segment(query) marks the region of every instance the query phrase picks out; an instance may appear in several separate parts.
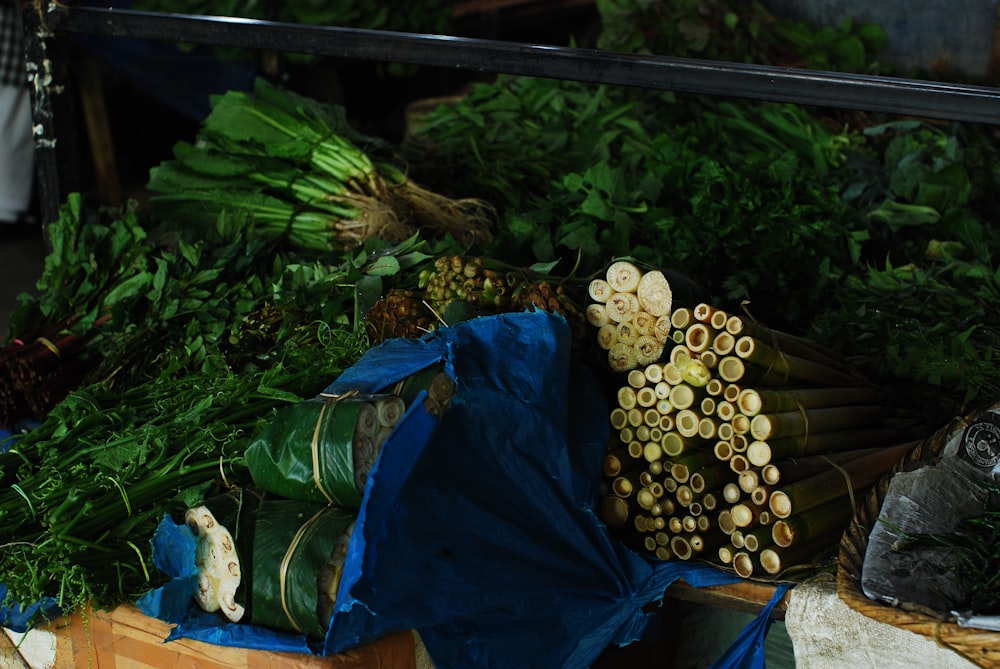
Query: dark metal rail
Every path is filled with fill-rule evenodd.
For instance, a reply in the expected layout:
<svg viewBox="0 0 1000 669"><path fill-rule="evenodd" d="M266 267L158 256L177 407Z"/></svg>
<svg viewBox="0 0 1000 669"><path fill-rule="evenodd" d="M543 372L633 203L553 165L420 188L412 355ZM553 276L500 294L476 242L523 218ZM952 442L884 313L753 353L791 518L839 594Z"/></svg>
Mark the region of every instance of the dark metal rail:
<svg viewBox="0 0 1000 669"><path fill-rule="evenodd" d="M596 50L445 36L269 22L223 17L162 14L92 7L56 8L47 14L46 23L51 31L184 42L280 51L498 73L514 74L714 95L861 110L976 123L1000 124L1000 88L941 83L918 80L657 56L641 56Z"/></svg>

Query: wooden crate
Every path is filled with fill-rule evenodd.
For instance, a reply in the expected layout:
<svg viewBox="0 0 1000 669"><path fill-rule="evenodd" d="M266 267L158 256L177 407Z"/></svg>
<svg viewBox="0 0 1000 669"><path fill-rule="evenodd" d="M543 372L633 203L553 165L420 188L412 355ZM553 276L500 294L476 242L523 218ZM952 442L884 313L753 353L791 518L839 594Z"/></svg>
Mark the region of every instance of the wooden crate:
<svg viewBox="0 0 1000 669"><path fill-rule="evenodd" d="M0 636L0 669L159 669L167 666L173 669L419 669L431 665L418 639L410 632L395 633L380 640L334 656L320 657L307 654L262 651L216 645L194 640L181 639L165 642L170 630L168 623L144 615L133 606L125 605L110 611L87 611L60 618L29 632L24 638L9 632Z"/></svg>

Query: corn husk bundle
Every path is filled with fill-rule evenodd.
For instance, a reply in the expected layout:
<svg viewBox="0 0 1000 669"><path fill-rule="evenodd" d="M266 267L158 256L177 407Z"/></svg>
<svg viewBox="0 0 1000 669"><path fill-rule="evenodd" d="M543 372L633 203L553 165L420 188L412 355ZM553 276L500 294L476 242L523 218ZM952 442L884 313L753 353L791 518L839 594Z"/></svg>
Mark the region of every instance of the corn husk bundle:
<svg viewBox="0 0 1000 669"><path fill-rule="evenodd" d="M842 360L811 342L770 329L702 302L693 309L674 309L670 315L673 335L665 346L664 359L625 372L610 418L613 434L604 465L605 490L598 509L606 524L619 529L629 543L661 560L699 558L734 569L741 577L773 577L835 546L853 512L853 496L868 488L913 446L915 420L887 404L883 393Z"/></svg>
<svg viewBox="0 0 1000 669"><path fill-rule="evenodd" d="M187 511L185 521L196 537L196 565L199 587L194 599L203 610L222 613L229 621L251 623L323 638L331 619L347 550L356 515L355 511L317 502L259 497L255 492L238 490L208 499Z"/></svg>
<svg viewBox="0 0 1000 669"><path fill-rule="evenodd" d="M645 270L629 260L617 260L608 265L604 278L596 278L589 283L588 294L590 301L585 310L587 323L597 328L597 345L607 351L607 362L612 372L625 372L648 365L659 360L670 343L672 332L671 315L675 307L686 305L700 296L700 289L687 279L656 269Z"/></svg>

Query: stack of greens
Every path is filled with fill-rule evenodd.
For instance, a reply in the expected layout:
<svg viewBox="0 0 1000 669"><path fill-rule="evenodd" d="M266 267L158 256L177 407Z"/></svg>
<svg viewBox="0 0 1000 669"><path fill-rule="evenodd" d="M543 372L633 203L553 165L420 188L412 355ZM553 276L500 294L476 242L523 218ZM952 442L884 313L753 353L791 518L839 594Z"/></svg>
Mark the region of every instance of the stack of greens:
<svg viewBox="0 0 1000 669"><path fill-rule="evenodd" d="M334 249L351 249L370 238L399 242L419 231L430 237L450 234L466 243L489 242L490 208L483 202L471 199L454 200L421 187L387 159L377 162L368 155L386 147L353 131L345 120L342 108L326 106L258 79L253 93L232 91L212 99L212 111L204 122L196 143L179 142L174 148L175 159L154 167L147 187L155 193L151 201L156 215L211 233L222 212L244 219L257 232L269 239L286 237L296 248L321 253Z"/></svg>

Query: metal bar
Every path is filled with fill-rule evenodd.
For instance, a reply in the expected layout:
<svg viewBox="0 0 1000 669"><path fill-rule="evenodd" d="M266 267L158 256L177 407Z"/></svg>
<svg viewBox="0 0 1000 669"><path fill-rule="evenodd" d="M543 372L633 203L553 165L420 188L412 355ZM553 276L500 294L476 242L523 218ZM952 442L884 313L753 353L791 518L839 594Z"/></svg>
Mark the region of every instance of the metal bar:
<svg viewBox="0 0 1000 669"><path fill-rule="evenodd" d="M1000 88L933 82L919 80L681 58L624 54L597 50L457 37L323 26L301 25L224 17L165 14L90 7L54 8L47 15L47 25L54 31L196 43L370 60L658 89L680 92L774 101L977 123L1000 124Z"/></svg>

